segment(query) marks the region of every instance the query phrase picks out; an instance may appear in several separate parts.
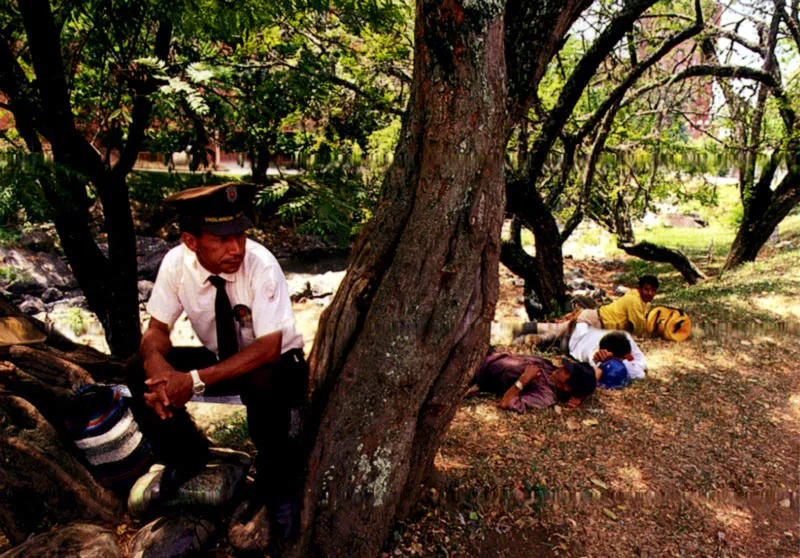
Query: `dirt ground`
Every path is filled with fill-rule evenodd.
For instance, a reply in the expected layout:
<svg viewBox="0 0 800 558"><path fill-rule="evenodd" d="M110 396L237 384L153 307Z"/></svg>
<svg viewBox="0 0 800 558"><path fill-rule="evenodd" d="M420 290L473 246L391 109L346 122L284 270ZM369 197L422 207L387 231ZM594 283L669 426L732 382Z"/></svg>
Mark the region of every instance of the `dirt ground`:
<svg viewBox="0 0 800 558"><path fill-rule="evenodd" d="M800 500L798 482L800 447L800 345L794 332L772 328L762 332L736 327L724 328L725 335L704 335L698 322L694 337L682 344L650 339L639 343L649 362L648 377L621 391L599 391L575 411L558 408L521 414L499 410L496 398L481 397L463 402L436 459L437 473L413 515L396 525L382 556L512 557L689 557L800 557ZM511 322L522 320L521 288L511 273L501 265L501 291L493 331L493 343L507 339ZM611 294L614 275L623 269L621 261L566 260L566 269L583 268L585 278ZM781 311L798 317L798 289L781 294ZM800 266L790 263L777 274L791 275L790 285L800 284ZM304 323L316 325L314 305L300 302ZM222 417L212 412L199 417L207 425L218 424ZM7 549L7 541L0 540L0 550ZM311 340L315 331L303 331Z"/></svg>
<svg viewBox="0 0 800 558"><path fill-rule="evenodd" d="M414 516L398 526L384 556L556 556L575 557L662 556L800 557L798 498L798 457L800 453L800 347L795 336L777 330L749 333L733 328L720 338L701 334L681 344L652 339L639 343L649 362L648 377L621 391L599 391L576 410L554 409L523 414L501 411L491 396L463 402L436 460L438 477ZM520 288L505 269L496 320L518 319ZM583 267L587 279L610 292L614 267L591 261L567 261L567 269Z"/></svg>

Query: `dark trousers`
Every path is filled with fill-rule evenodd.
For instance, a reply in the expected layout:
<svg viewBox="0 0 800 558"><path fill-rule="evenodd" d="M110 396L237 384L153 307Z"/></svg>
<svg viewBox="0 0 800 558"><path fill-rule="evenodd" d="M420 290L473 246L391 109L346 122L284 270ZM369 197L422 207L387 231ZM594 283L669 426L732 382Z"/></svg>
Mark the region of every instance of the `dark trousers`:
<svg viewBox="0 0 800 558"><path fill-rule="evenodd" d="M249 433L257 451L256 461L258 496L268 501L298 498L299 482L303 478L304 439L303 430L309 369L301 350L296 349L285 352L279 360L232 379L208 386L204 395L239 395L246 407ZM174 417L162 420L144 401L145 376L141 360L136 358L128 366L128 384L133 396L131 408L143 434L149 441L157 458L183 472L190 473L200 469L207 461L210 442L197 427L185 408L173 409ZM204 348L178 348L171 349L166 360L177 370L188 373L217 363L216 356Z"/></svg>

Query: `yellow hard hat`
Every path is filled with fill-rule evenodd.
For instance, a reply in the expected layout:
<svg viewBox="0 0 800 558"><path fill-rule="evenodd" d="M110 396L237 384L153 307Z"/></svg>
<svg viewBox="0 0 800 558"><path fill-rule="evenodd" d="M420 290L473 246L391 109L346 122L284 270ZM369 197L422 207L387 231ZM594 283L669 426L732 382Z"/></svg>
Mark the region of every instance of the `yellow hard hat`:
<svg viewBox="0 0 800 558"><path fill-rule="evenodd" d="M691 332L691 320L686 313L679 309L666 306L656 306L649 311L646 318L646 329L649 334L654 335L660 335L667 340L678 341L682 341L688 338Z"/></svg>
<svg viewBox="0 0 800 558"><path fill-rule="evenodd" d="M655 335L660 335L663 333L666 322L672 314L672 309L664 306L655 306L648 311L646 318L646 330L648 334Z"/></svg>
<svg viewBox="0 0 800 558"><path fill-rule="evenodd" d="M686 340L691 333L692 324L690 317L681 311L680 313L674 313L666 322L663 333L663 337L666 339L678 342Z"/></svg>

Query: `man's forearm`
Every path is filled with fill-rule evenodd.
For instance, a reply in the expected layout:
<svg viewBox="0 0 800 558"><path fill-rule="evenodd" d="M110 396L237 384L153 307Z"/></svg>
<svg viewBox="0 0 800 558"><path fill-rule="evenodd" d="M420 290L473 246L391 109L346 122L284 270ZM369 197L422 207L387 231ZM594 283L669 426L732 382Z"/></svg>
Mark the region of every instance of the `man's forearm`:
<svg viewBox="0 0 800 558"><path fill-rule="evenodd" d="M172 348L172 344L168 333L158 329L150 328L144 334L140 346L140 354L144 363L145 371L149 377L152 369L160 369L160 364L166 364L166 356Z"/></svg>
<svg viewBox="0 0 800 558"><path fill-rule="evenodd" d="M518 397L522 390L515 384L510 387L504 394L499 404L499 407L504 410L509 408L512 402Z"/></svg>
<svg viewBox="0 0 800 558"><path fill-rule="evenodd" d="M209 385L247 373L265 364L277 361L281 357L282 337L282 331L276 331L259 338L252 344L229 358L215 365L199 370L199 377L205 384Z"/></svg>

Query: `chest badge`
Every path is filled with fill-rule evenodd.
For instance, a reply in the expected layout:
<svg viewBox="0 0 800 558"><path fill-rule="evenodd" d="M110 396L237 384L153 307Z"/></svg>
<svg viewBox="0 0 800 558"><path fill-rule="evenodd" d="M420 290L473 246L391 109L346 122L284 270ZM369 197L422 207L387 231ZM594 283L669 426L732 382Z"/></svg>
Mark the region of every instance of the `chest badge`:
<svg viewBox="0 0 800 558"><path fill-rule="evenodd" d="M233 307L233 312L235 320L240 324L240 328L248 328L252 329L253 325L252 314L251 309L244 305L239 304Z"/></svg>

